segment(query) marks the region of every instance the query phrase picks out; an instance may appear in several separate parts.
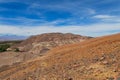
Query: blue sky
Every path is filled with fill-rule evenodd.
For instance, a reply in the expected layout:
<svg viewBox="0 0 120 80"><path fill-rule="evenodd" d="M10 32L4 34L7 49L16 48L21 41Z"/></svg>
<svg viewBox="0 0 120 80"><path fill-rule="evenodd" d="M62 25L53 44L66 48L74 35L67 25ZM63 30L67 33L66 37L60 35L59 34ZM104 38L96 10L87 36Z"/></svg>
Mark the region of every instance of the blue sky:
<svg viewBox="0 0 120 80"><path fill-rule="evenodd" d="M20 35L24 35L26 36L39 34L44 33L55 32L72 33L90 36L100 36L117 33L120 32L120 0L0 0L0 34L7 34Z"/></svg>

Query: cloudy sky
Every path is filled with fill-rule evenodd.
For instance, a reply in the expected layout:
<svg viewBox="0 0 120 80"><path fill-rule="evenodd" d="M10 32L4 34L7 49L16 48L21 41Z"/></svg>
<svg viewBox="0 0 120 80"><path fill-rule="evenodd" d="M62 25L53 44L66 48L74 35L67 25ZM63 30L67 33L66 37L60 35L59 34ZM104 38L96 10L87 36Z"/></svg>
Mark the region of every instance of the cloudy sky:
<svg viewBox="0 0 120 80"><path fill-rule="evenodd" d="M72 33L90 36L101 36L110 34L119 33L120 31L120 0L0 0L0 34L7 34L20 35L24 35L26 36L40 34L42 33L55 32Z"/></svg>

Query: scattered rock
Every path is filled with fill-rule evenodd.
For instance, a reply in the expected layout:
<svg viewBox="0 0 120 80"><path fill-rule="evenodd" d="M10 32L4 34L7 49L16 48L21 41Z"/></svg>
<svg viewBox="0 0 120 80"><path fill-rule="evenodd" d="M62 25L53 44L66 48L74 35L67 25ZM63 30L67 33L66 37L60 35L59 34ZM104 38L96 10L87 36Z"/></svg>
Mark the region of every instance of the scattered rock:
<svg viewBox="0 0 120 80"><path fill-rule="evenodd" d="M73 80L73 78L68 78L70 79L66 79L69 80Z"/></svg>
<svg viewBox="0 0 120 80"><path fill-rule="evenodd" d="M12 48L7 48L7 51L12 51Z"/></svg>
<svg viewBox="0 0 120 80"><path fill-rule="evenodd" d="M114 69L113 72L117 72L117 69Z"/></svg>
<svg viewBox="0 0 120 80"><path fill-rule="evenodd" d="M103 55L100 59L101 61L105 59L105 57Z"/></svg>
<svg viewBox="0 0 120 80"><path fill-rule="evenodd" d="M110 64L108 63L110 62L106 61L101 62L105 65Z"/></svg>
<svg viewBox="0 0 120 80"><path fill-rule="evenodd" d="M112 77L107 77L107 80L114 80L116 78Z"/></svg>

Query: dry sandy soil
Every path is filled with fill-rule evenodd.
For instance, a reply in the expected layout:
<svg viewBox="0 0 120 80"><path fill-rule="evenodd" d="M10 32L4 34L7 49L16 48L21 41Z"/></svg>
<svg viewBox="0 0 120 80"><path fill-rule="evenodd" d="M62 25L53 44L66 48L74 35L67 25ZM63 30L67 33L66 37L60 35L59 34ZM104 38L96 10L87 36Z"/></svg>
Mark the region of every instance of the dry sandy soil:
<svg viewBox="0 0 120 80"><path fill-rule="evenodd" d="M61 46L60 47L54 48L48 52L48 53L41 57L21 63L17 64L14 64L10 66L2 67L0 69L0 79L3 80L119 80L120 72L120 34L114 34L116 35L107 36L96 38L91 39L80 43L73 44Z"/></svg>

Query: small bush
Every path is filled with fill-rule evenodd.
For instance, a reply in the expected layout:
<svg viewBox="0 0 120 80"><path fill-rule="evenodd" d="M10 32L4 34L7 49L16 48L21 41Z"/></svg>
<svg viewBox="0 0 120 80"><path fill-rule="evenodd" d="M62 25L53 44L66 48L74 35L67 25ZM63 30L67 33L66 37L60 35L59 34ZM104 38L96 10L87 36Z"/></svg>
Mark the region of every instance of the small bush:
<svg viewBox="0 0 120 80"><path fill-rule="evenodd" d="M7 50L8 47L9 49L10 45L8 44L1 44L0 47L0 52L3 52Z"/></svg>
<svg viewBox="0 0 120 80"><path fill-rule="evenodd" d="M14 51L16 52L18 52L21 51L17 48L16 47Z"/></svg>

